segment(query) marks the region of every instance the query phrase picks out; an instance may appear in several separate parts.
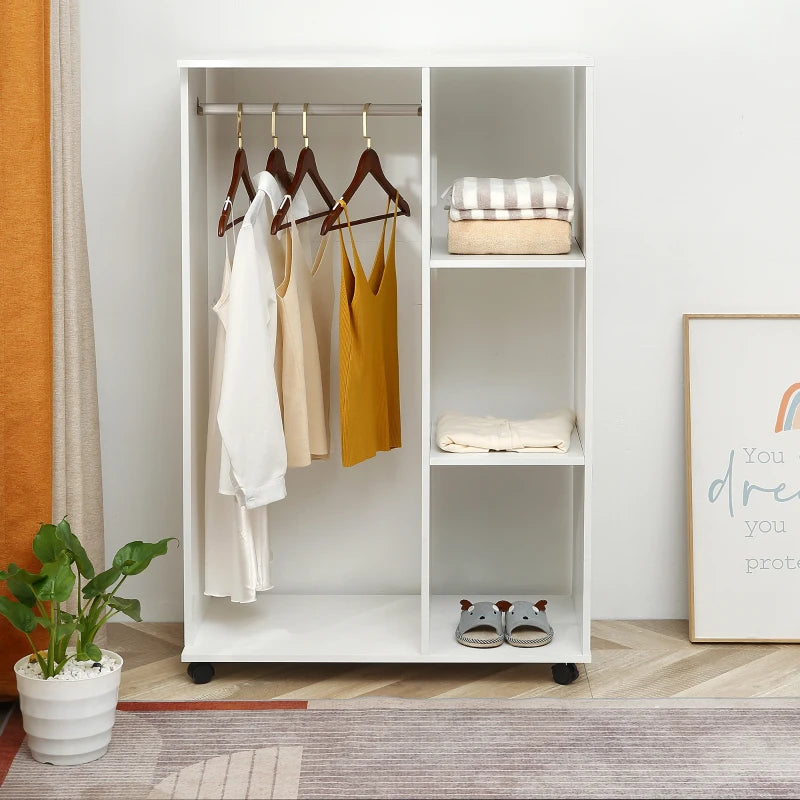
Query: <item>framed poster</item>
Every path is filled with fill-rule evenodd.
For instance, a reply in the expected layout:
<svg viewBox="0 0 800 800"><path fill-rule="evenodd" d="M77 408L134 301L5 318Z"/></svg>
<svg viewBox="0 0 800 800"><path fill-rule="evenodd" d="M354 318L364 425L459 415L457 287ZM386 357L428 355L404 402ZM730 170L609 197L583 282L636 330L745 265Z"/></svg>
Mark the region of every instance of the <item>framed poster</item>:
<svg viewBox="0 0 800 800"><path fill-rule="evenodd" d="M800 642L800 315L684 315L684 356L690 623L690 639L697 642L732 641Z"/></svg>

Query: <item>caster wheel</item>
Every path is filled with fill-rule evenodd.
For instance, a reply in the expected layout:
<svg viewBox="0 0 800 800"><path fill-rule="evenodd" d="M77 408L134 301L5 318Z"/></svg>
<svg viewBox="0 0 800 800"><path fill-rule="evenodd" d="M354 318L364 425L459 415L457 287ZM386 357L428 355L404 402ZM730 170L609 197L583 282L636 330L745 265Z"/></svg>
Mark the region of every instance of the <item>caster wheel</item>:
<svg viewBox="0 0 800 800"><path fill-rule="evenodd" d="M215 670L212 664L203 662L190 663L187 668L187 673L191 679L196 684L205 684L211 681L215 674Z"/></svg>
<svg viewBox="0 0 800 800"><path fill-rule="evenodd" d="M554 681L561 685L569 685L579 677L579 672L577 666L573 663L562 663L552 665L551 669Z"/></svg>

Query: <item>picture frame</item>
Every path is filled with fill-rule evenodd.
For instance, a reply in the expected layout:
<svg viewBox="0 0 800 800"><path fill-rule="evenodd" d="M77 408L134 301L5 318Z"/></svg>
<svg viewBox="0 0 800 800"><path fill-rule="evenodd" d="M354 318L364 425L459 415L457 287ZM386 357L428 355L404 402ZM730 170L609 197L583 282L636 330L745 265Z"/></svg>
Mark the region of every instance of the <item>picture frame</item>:
<svg viewBox="0 0 800 800"><path fill-rule="evenodd" d="M800 642L800 358L791 357L800 342L800 314L683 314L685 432L689 599L689 639L694 642Z"/></svg>

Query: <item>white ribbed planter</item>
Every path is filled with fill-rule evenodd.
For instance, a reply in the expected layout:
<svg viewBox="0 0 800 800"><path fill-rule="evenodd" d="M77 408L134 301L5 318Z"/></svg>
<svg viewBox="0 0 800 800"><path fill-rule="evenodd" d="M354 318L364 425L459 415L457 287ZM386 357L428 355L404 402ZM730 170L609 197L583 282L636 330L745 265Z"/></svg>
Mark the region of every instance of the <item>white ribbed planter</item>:
<svg viewBox="0 0 800 800"><path fill-rule="evenodd" d="M31 754L36 761L58 765L74 765L86 763L100 758L108 748L114 723L123 661L119 654L103 649L103 655L113 658L118 664L112 672L81 680L44 680L20 674L19 669L28 661L29 655L15 663L16 680L23 720L23 724Z"/></svg>

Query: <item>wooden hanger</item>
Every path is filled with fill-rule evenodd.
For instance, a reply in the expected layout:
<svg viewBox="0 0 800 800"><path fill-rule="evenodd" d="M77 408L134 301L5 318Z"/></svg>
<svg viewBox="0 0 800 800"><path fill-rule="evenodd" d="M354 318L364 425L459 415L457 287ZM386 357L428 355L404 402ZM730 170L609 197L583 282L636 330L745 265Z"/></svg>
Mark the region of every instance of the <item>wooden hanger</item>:
<svg viewBox="0 0 800 800"><path fill-rule="evenodd" d="M228 220L231 213L236 192L240 183L244 183L250 202L255 198L256 191L250 176L245 152L243 148L242 131L242 123L243 105L239 102L237 113L237 130L238 148L234 160L232 178L219 220L218 229L218 236L223 238L226 230L241 221L242 217L228 225Z"/></svg>
<svg viewBox="0 0 800 800"><path fill-rule="evenodd" d="M273 142L273 147L267 159L265 170L274 176L283 189L287 192L292 182L293 176L289 173L285 162L284 155L278 146L278 138L276 134L276 116L278 103L274 103L272 108L271 117L271 134Z"/></svg>
<svg viewBox="0 0 800 800"><path fill-rule="evenodd" d="M300 223L329 215L329 210L336 205L336 201L326 186L319 173L313 152L308 145L306 122L308 103L304 103L302 117L302 133L304 141L304 146L299 155L295 173L287 192L290 199L294 199L305 177L310 177L326 204L328 209L298 219L295 223ZM273 219L271 229L272 234L277 234L279 230L289 227L291 223L284 221L291 205L289 200L285 197Z"/></svg>
<svg viewBox="0 0 800 800"><path fill-rule="evenodd" d="M378 184L394 202L396 198L398 214L410 217L410 210L408 204L384 175L378 155L371 145L371 138L367 133L367 114L370 103L366 103L362 112L363 134L368 146L363 152L359 160L354 177L342 196L343 203L348 203L368 175L372 175ZM337 203L335 207L329 212L322 224L321 235L326 235L329 231L345 227L347 223L335 224L343 209L342 203ZM395 215L391 213L378 215L351 221L350 226L386 219Z"/></svg>

